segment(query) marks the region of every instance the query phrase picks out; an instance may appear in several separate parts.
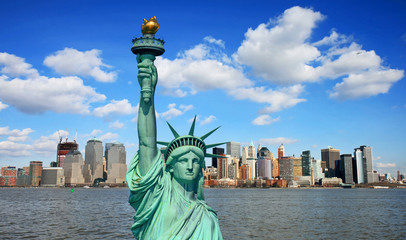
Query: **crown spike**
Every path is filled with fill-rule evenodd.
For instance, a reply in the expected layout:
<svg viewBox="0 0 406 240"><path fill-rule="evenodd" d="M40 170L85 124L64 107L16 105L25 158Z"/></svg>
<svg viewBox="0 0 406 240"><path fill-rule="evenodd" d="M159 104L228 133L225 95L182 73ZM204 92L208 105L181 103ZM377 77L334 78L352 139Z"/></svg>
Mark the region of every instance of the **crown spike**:
<svg viewBox="0 0 406 240"><path fill-rule="evenodd" d="M211 131L201 137L199 137L203 140L207 138L209 136L219 128L220 128L220 126Z"/></svg>
<svg viewBox="0 0 406 240"><path fill-rule="evenodd" d="M175 138L178 138L180 136L176 131L169 123L168 121L167 123Z"/></svg>
<svg viewBox="0 0 406 240"><path fill-rule="evenodd" d="M163 145L166 146L167 146L171 143L169 142L157 141L157 144Z"/></svg>
<svg viewBox="0 0 406 240"><path fill-rule="evenodd" d="M227 143L228 142L224 142L222 143L208 144L206 145L206 149L212 148L218 146L222 145Z"/></svg>
<svg viewBox="0 0 406 240"><path fill-rule="evenodd" d="M194 132L196 119L196 114L193 120L193 123L192 124L188 135L194 136Z"/></svg>

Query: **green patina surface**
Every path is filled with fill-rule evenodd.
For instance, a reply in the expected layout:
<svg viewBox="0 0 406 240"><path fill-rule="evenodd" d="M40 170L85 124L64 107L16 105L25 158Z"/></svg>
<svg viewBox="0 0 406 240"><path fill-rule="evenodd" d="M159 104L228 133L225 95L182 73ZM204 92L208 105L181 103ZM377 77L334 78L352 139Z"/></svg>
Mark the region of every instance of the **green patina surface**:
<svg viewBox="0 0 406 240"><path fill-rule="evenodd" d="M137 55L138 69L138 80L141 90L138 118L139 151L133 159L127 172L127 182L131 191L129 202L136 211L131 229L136 239L222 239L217 216L213 209L208 206L204 200L203 187L204 180L202 170L205 166L204 161L205 156L212 156L206 152L207 149L221 144L205 144L204 139L214 132L217 128L201 137L194 137L195 119L188 134L182 137L168 124L175 138L169 142L157 142L156 120L154 102L155 90L158 79L157 69L154 64L155 57L164 53L163 41L155 38L149 31L141 38L137 38L133 40L132 52ZM146 26L157 30L159 26L155 17L148 21L144 20ZM158 150L157 143L162 144L168 147L162 153Z"/></svg>

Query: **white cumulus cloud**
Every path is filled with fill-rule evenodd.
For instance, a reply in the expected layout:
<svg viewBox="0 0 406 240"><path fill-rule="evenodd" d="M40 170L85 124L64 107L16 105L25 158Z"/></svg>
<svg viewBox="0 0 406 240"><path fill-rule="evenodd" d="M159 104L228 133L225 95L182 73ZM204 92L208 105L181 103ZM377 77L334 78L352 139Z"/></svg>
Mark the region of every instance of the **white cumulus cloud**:
<svg viewBox="0 0 406 240"><path fill-rule="evenodd" d="M381 94L387 93L392 85L399 80L404 77L404 72L400 70L390 69L385 70L371 70L363 73L357 74L350 74L348 77L344 78L342 82L335 85L332 92L331 91L329 96L332 98L341 100L350 99L373 96Z"/></svg>
<svg viewBox="0 0 406 240"><path fill-rule="evenodd" d="M201 121L200 122L201 125L205 125L210 123L217 119L214 115L211 115L205 118Z"/></svg>
<svg viewBox="0 0 406 240"><path fill-rule="evenodd" d="M266 103L270 105L260 110L260 113L267 114L280 111L283 109L292 107L301 102L307 101L305 100L307 99L299 98L299 96L304 90L304 85L294 85L289 87L284 87L276 90L268 89L264 87L248 88L238 88L233 90L228 93L234 97L234 98L242 100L244 99L248 99L254 102L261 103Z"/></svg>
<svg viewBox="0 0 406 240"><path fill-rule="evenodd" d="M193 109L193 105L180 105L179 108L177 108L175 103L172 103L168 105L168 110L158 115L167 120L169 120L173 118L184 114L185 112L190 110Z"/></svg>
<svg viewBox="0 0 406 240"><path fill-rule="evenodd" d="M280 120L280 117L274 118L273 118L269 115L263 114L265 115L261 115L254 119L252 122L253 125L267 125L271 124Z"/></svg>
<svg viewBox="0 0 406 240"><path fill-rule="evenodd" d="M83 80L75 76L64 77L60 78L49 78L45 76L40 76L36 70L32 68L30 64L25 63L23 59L11 54L3 53L3 60L0 64L1 72L5 75L0 75L0 99L8 104L13 106L22 112L29 114L39 114L48 111L53 111L59 113L71 113L88 114L91 103L102 101L106 98L105 95L97 93L93 88L83 85ZM14 70L4 71L11 68Z"/></svg>
<svg viewBox="0 0 406 240"><path fill-rule="evenodd" d="M31 145L27 144L18 143L11 141L1 141L0 144L0 156L12 156L16 157L29 156L32 154L31 152L33 148Z"/></svg>
<svg viewBox="0 0 406 240"><path fill-rule="evenodd" d="M255 74L271 82L279 84L293 84L308 81L316 81L316 72L314 68L310 63L320 56L320 51L308 41L314 28L316 27L316 23L320 21L324 18L322 14L309 9L298 7L292 7L284 12L276 21L275 26L270 23L262 23L255 29L249 29L245 34L245 39L234 56L240 63L250 66Z"/></svg>
<svg viewBox="0 0 406 240"><path fill-rule="evenodd" d="M22 130L15 129L11 130L10 130L8 126L6 127L0 127L0 136L8 136L8 140L14 142L24 142L28 140L28 135L33 132L35 132L30 128L26 128Z"/></svg>
<svg viewBox="0 0 406 240"><path fill-rule="evenodd" d="M137 112L137 108L132 106L127 99L122 99L124 100L113 100L109 103L104 106L100 107L94 109L93 114L98 117L113 117L116 115L125 115L134 114Z"/></svg>
<svg viewBox="0 0 406 240"><path fill-rule="evenodd" d="M102 82L113 82L116 80L117 76L116 72L107 72L101 69L108 68L112 67L103 63L101 57L101 50L94 49L87 51L79 51L75 49L71 48L66 48L56 52L52 55L45 57L44 64L49 67L54 69L58 73L65 75L72 75L91 76L96 80Z"/></svg>
<svg viewBox="0 0 406 240"><path fill-rule="evenodd" d="M0 111L7 108L8 106L9 105L2 103L0 100Z"/></svg>
<svg viewBox="0 0 406 240"><path fill-rule="evenodd" d="M117 120L114 122L109 124L109 128L114 129L120 129L124 127L124 123L121 122Z"/></svg>
<svg viewBox="0 0 406 240"><path fill-rule="evenodd" d="M105 134L101 136L100 135L100 140L105 141L103 142L111 141L109 142L113 142L117 141L118 137L119 139L119 135L115 133L114 133L109 132Z"/></svg>

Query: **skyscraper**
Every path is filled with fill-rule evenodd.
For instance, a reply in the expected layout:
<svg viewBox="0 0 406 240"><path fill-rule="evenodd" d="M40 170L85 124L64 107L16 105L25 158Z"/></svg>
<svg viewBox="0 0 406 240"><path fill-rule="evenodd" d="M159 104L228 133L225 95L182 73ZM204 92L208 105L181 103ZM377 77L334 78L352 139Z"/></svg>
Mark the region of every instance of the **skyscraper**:
<svg viewBox="0 0 406 240"><path fill-rule="evenodd" d="M302 158L298 158L294 157L292 158L293 160L293 180L297 180L299 176L300 177L303 176L302 171Z"/></svg>
<svg viewBox="0 0 406 240"><path fill-rule="evenodd" d="M354 159L357 170L356 169L357 179L358 183L371 183L375 181L374 174L372 166L372 148L364 145L354 149Z"/></svg>
<svg viewBox="0 0 406 240"><path fill-rule="evenodd" d="M336 160L340 160L340 150L332 148L333 147L329 147L326 149L321 149L321 160L326 162L326 167L328 170L326 173L326 177L334 177L335 175L335 162Z"/></svg>
<svg viewBox="0 0 406 240"><path fill-rule="evenodd" d="M321 161L321 160L316 159L312 158L311 161L311 170L313 174L314 183L315 182L319 182L320 180L320 179L324 178L324 174L322 170Z"/></svg>
<svg viewBox="0 0 406 240"><path fill-rule="evenodd" d="M340 165L339 163L340 170L340 174L343 181L343 183L351 184L354 182L353 177L353 170L352 165L353 167L352 160L352 155L350 154L343 154L341 155L340 156Z"/></svg>
<svg viewBox="0 0 406 240"><path fill-rule="evenodd" d="M248 147L244 146L242 148L242 165L245 164L247 164L248 152Z"/></svg>
<svg viewBox="0 0 406 240"><path fill-rule="evenodd" d="M226 145L226 154L232 156L230 157L235 157L239 159L241 154L241 147L240 143L234 142L227 142Z"/></svg>
<svg viewBox="0 0 406 240"><path fill-rule="evenodd" d="M278 159L282 159L280 158L284 157L285 151L284 150L284 146L282 143L278 149Z"/></svg>
<svg viewBox="0 0 406 240"><path fill-rule="evenodd" d="M219 148L215 147L212 149L212 153L216 155L223 155L224 153L224 148ZM217 158L213 157L212 160L212 166L216 168L218 167L217 160Z"/></svg>
<svg viewBox="0 0 406 240"><path fill-rule="evenodd" d="M259 145L258 149L259 149L257 154L258 158L258 176L263 178L264 179L270 179L272 176L272 163L273 155L271 151L266 147L261 147L261 145Z"/></svg>
<svg viewBox="0 0 406 240"><path fill-rule="evenodd" d="M256 158L256 154L255 147L252 140L251 141L250 146L248 148L248 158Z"/></svg>
<svg viewBox="0 0 406 240"><path fill-rule="evenodd" d="M89 170L90 172L90 169L84 169L84 161L81 153L77 150L73 150L66 154L64 165L63 168L64 169L65 183L69 186L77 184L81 184L85 183L84 176L85 174L90 175ZM85 173L86 171L87 170L87 173Z"/></svg>
<svg viewBox="0 0 406 240"><path fill-rule="evenodd" d="M284 157L286 156L279 158L279 175L281 179L286 179L288 183L293 180L293 157Z"/></svg>
<svg viewBox="0 0 406 240"><path fill-rule="evenodd" d="M305 176L311 176L311 157L310 150L306 150L308 151L303 151L301 156L302 160L302 175Z"/></svg>
<svg viewBox="0 0 406 240"><path fill-rule="evenodd" d="M107 182L110 183L122 183L126 181L126 173L127 169L126 160L126 152L125 148L123 144L118 142L116 142L109 145L108 149L106 143L106 151L105 155L107 167Z"/></svg>
<svg viewBox="0 0 406 240"><path fill-rule="evenodd" d="M103 178L103 148L102 141L96 138L94 138L87 141L85 152L85 169L91 170L87 173L86 171L84 176L85 180L85 183L92 183L98 178Z"/></svg>

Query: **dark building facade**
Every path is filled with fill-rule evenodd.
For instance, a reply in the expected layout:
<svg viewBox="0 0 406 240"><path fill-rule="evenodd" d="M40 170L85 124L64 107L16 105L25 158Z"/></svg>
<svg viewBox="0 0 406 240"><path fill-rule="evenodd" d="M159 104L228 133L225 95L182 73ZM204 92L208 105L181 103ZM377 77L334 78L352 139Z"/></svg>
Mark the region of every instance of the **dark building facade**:
<svg viewBox="0 0 406 240"><path fill-rule="evenodd" d="M335 177L336 173L335 174L336 164L336 160L340 160L340 150L330 147L326 149L321 149L321 160L326 162L327 173L326 171L325 173L327 178Z"/></svg>
<svg viewBox="0 0 406 240"><path fill-rule="evenodd" d="M295 158L286 156L287 157L281 157L279 160L279 175L281 179L283 179L287 180L288 183L293 180L293 161L294 159Z"/></svg>
<svg viewBox="0 0 406 240"><path fill-rule="evenodd" d="M343 154L341 155L340 156L339 164L340 176L338 177L341 177L343 181L343 183L351 184L354 182L353 173L353 158L351 154Z"/></svg>
<svg viewBox="0 0 406 240"><path fill-rule="evenodd" d="M216 155L223 155L224 153L224 148L219 148L215 147L212 149L212 153ZM212 158L212 165L214 168L218 168L218 159L216 158Z"/></svg>
<svg viewBox="0 0 406 240"><path fill-rule="evenodd" d="M311 176L311 155L310 150L306 150L308 151L303 151L301 156L302 160L302 176Z"/></svg>

